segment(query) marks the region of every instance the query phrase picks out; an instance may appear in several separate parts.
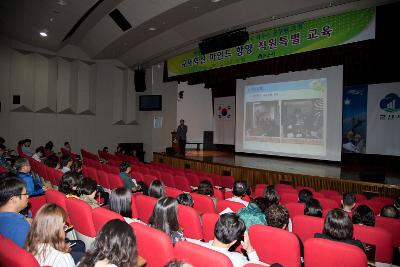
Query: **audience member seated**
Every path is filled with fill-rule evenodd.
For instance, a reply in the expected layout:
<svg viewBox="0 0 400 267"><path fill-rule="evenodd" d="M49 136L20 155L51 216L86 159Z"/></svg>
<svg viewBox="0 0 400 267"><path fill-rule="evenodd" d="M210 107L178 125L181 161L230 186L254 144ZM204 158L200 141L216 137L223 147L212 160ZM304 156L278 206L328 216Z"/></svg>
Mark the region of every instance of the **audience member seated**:
<svg viewBox="0 0 400 267"><path fill-rule="evenodd" d="M104 152L109 153L109 148L106 146L104 146L102 150Z"/></svg>
<svg viewBox="0 0 400 267"><path fill-rule="evenodd" d="M27 157L31 157L33 154L33 152L31 148L31 139L25 139L23 142L22 146L21 147L23 154L27 156Z"/></svg>
<svg viewBox="0 0 400 267"><path fill-rule="evenodd" d="M183 261L178 260L174 259L176 260L173 260L164 265L164 267L193 267L193 266Z"/></svg>
<svg viewBox="0 0 400 267"><path fill-rule="evenodd" d="M82 164L81 162L76 160L75 162L74 160L71 166L71 172L79 176L80 178L82 175Z"/></svg>
<svg viewBox="0 0 400 267"><path fill-rule="evenodd" d="M79 198L78 188L80 183L79 178L76 174L70 172L66 172L62 177L58 187L58 191L63 193L65 194L67 198L73 197L74 198Z"/></svg>
<svg viewBox="0 0 400 267"><path fill-rule="evenodd" d="M233 185L233 197L226 199L226 200L240 203L246 206L246 208L249 203L248 201L243 200L243 198L246 194L248 191L248 185L246 181L236 181Z"/></svg>
<svg viewBox="0 0 400 267"><path fill-rule="evenodd" d="M188 193L183 193L179 195L176 198L176 199L179 204L191 207L193 207L194 203L192 196Z"/></svg>
<svg viewBox="0 0 400 267"><path fill-rule="evenodd" d="M39 162L41 162L44 158L44 148L43 146L39 146L37 149L36 147L35 154L32 155L32 158Z"/></svg>
<svg viewBox="0 0 400 267"><path fill-rule="evenodd" d="M137 183L135 179L129 176L129 174L131 171L131 167L128 161L122 161L120 165L120 176L123 182L125 188L126 188L135 192L140 190L140 186Z"/></svg>
<svg viewBox="0 0 400 267"><path fill-rule="evenodd" d="M162 231L166 233L171 239L174 245L180 241L185 240L183 233L179 226L178 219L178 202L172 197L165 196L158 199L156 204L154 207L153 212L149 220L149 225L152 227Z"/></svg>
<svg viewBox="0 0 400 267"><path fill-rule="evenodd" d="M279 204L280 200L280 198L279 194L276 190L274 186L268 186L267 188L266 186L264 193L264 197L266 201L266 208L264 209L268 209L271 205L275 205Z"/></svg>
<svg viewBox="0 0 400 267"><path fill-rule="evenodd" d="M142 266L138 261L138 255L136 241L136 237L131 226L130 226L125 222L115 219L108 222L102 227L91 246L86 253L77 267L125 267Z"/></svg>
<svg viewBox="0 0 400 267"><path fill-rule="evenodd" d="M47 156L43 163L47 166L51 168L53 168L58 170L62 167L61 166L59 162L59 158L55 155L51 155Z"/></svg>
<svg viewBox="0 0 400 267"><path fill-rule="evenodd" d="M20 158L18 159L17 159L14 165L16 170L17 170L17 177L25 182L26 187L28 195L31 196L35 196L43 194L46 188L45 188L40 180L34 178L31 174L31 166L27 158Z"/></svg>
<svg viewBox="0 0 400 267"><path fill-rule="evenodd" d="M350 218L344 210L340 209L333 209L329 211L325 219L324 224L323 230L322 234L318 233L314 234L316 238L322 238L345 243L350 244L356 246L365 251L364 246L361 241L353 239L353 224Z"/></svg>
<svg viewBox="0 0 400 267"><path fill-rule="evenodd" d="M30 227L29 223L23 215L18 213L27 207L28 203L28 194L25 185L21 180L16 177L9 176L0 180L0 234L14 241L18 246L23 247Z"/></svg>
<svg viewBox="0 0 400 267"><path fill-rule="evenodd" d="M348 213L351 214L354 207L355 207L356 203L356 198L354 194L352 193L345 193L344 195L343 193L343 198L341 202L343 210Z"/></svg>
<svg viewBox="0 0 400 267"><path fill-rule="evenodd" d="M45 157L50 157L48 156L53 155L55 154L53 150L54 146L54 145L52 141L48 141L45 145Z"/></svg>
<svg viewBox="0 0 400 267"><path fill-rule="evenodd" d="M96 208L99 207L99 206L95 198L95 196L97 192L97 184L94 180L89 177L84 177L81 181L79 187L79 191L80 199L84 201L89 204L92 208Z"/></svg>
<svg viewBox="0 0 400 267"><path fill-rule="evenodd" d="M153 180L150 185L148 189L148 196L152 197L157 198L157 199L162 197L166 195L165 192L165 186L163 182L159 180Z"/></svg>
<svg viewBox="0 0 400 267"><path fill-rule="evenodd" d="M57 266L74 267L75 265L74 260L69 252L70 252L70 243L65 242L65 236L64 227L67 216L66 212L60 207L53 203L49 203L40 208L33 221L25 244L26 250L33 255L41 266Z"/></svg>
<svg viewBox="0 0 400 267"><path fill-rule="evenodd" d="M139 220L136 220L132 218L131 202L131 191L124 187L120 187L113 190L110 197L110 210L115 212L119 214L124 218L127 223L137 222Z"/></svg>
<svg viewBox="0 0 400 267"><path fill-rule="evenodd" d="M399 212L394 205L386 205L381 209L380 214L381 217L385 217L397 219L399 218Z"/></svg>
<svg viewBox="0 0 400 267"><path fill-rule="evenodd" d="M64 141L64 147L63 148L71 153L72 153L72 149L70 144L67 140L65 143Z"/></svg>
<svg viewBox="0 0 400 267"><path fill-rule="evenodd" d="M5 145L1 144L0 145L0 166L5 168L9 169L10 166L9 165L6 159L5 154L6 149Z"/></svg>
<svg viewBox="0 0 400 267"><path fill-rule="evenodd" d="M301 189L303 190L300 190L298 194L299 202L300 203L307 203L313 196L312 192L310 190L306 189Z"/></svg>
<svg viewBox="0 0 400 267"><path fill-rule="evenodd" d="M352 216L352 220L353 224L358 224L368 226L375 226L375 217L374 213L372 209L365 205L359 205L354 211Z"/></svg>
<svg viewBox="0 0 400 267"><path fill-rule="evenodd" d="M201 181L198 187L197 192L199 194L209 196L212 200L214 204L215 208L218 200L214 196L214 190L210 181L206 180L202 180L204 181Z"/></svg>
<svg viewBox="0 0 400 267"><path fill-rule="evenodd" d="M312 216L322 218L322 208L319 201L316 199L312 198L307 202L306 202L304 210L304 215Z"/></svg>
<svg viewBox="0 0 400 267"><path fill-rule="evenodd" d="M257 254L251 245L247 234L244 234L246 228L244 222L234 213L225 213L220 216L215 226L214 235L214 239L206 243L201 241L195 240L190 239L189 241L202 246L213 250L221 253L227 256L231 261L234 267L241 267L251 262L255 263L259 263L259 259ZM247 253L249 260L243 254L236 252L232 252L228 249L243 238L244 235L244 241L242 241L243 248Z"/></svg>
<svg viewBox="0 0 400 267"><path fill-rule="evenodd" d="M256 224L267 225L267 222L265 214L266 204L266 200L263 198L259 197L250 202L248 206L239 210L236 214L244 221L246 228L246 232L252 225Z"/></svg>
<svg viewBox="0 0 400 267"><path fill-rule="evenodd" d="M71 157L67 155L61 157L61 167L62 167L61 171L64 173L69 172L71 171L71 167L73 163L73 161Z"/></svg>

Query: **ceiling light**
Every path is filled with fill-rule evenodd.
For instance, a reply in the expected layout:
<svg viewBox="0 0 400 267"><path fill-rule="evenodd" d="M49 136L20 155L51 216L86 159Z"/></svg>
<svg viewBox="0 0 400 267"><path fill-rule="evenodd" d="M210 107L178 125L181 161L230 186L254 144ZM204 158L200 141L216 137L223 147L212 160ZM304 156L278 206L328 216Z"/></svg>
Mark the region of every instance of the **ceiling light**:
<svg viewBox="0 0 400 267"><path fill-rule="evenodd" d="M47 31L44 30L39 32L40 36L45 37L47 37L48 36Z"/></svg>
<svg viewBox="0 0 400 267"><path fill-rule="evenodd" d="M155 27L151 27L149 28L148 29L148 30L153 31L157 30L156 29Z"/></svg>
<svg viewBox="0 0 400 267"><path fill-rule="evenodd" d="M222 1L220 0L211 0L211 2L216 3Z"/></svg>
<svg viewBox="0 0 400 267"><path fill-rule="evenodd" d="M66 0L58 0L57 3L62 6L68 5L67 4Z"/></svg>

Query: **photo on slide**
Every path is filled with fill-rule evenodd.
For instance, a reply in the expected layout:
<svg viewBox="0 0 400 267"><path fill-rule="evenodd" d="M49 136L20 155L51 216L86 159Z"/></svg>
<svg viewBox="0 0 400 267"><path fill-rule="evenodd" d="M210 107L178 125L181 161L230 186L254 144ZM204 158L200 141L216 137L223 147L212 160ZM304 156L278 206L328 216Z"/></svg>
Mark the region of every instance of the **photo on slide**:
<svg viewBox="0 0 400 267"><path fill-rule="evenodd" d="M288 100L283 100L281 104L282 110L282 137L285 139L281 142L296 143L321 144L324 137L323 127L324 125L324 98L316 98L314 99Z"/></svg>
<svg viewBox="0 0 400 267"><path fill-rule="evenodd" d="M258 101L256 102L250 102L246 103L246 113L247 117L246 124L246 136L253 140L254 140L254 137L262 137L258 139L268 139L268 141L272 141L277 138L275 141L279 142L280 134L280 112L279 101Z"/></svg>

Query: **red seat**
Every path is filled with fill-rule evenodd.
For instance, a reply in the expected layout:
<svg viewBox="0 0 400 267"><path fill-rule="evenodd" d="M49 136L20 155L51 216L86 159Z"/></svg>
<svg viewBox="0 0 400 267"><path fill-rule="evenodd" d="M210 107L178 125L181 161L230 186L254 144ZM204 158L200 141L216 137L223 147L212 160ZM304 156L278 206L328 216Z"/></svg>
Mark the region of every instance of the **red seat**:
<svg viewBox="0 0 400 267"><path fill-rule="evenodd" d="M160 171L153 168L151 170L150 168L149 174L156 177L161 180L163 179L161 179L161 175Z"/></svg>
<svg viewBox="0 0 400 267"><path fill-rule="evenodd" d="M88 177L89 177L96 181L101 185L98 175L98 171L101 171L99 170L94 169L96 168L90 167L85 168L87 169L87 173Z"/></svg>
<svg viewBox="0 0 400 267"><path fill-rule="evenodd" d="M384 229L389 232L392 233L393 247L400 247L400 221L399 219L389 218L379 216L375 216L375 227L378 227Z"/></svg>
<svg viewBox="0 0 400 267"><path fill-rule="evenodd" d="M303 243L308 239L313 238L316 232L317 233L322 233L324 223L324 219L310 216L302 215L298 215L294 217L293 216L292 225L293 233L297 234L297 236L299 236Z"/></svg>
<svg viewBox="0 0 400 267"><path fill-rule="evenodd" d="M300 248L299 241L295 234L289 232L284 230L268 226L260 225L252 225L248 230L250 241L258 256L261 261L267 263L279 263L286 267L296 267L300 266Z"/></svg>
<svg viewBox="0 0 400 267"><path fill-rule="evenodd" d="M361 194L354 194L354 195L356 198L356 202L360 202L368 199L367 198L365 195Z"/></svg>
<svg viewBox="0 0 400 267"><path fill-rule="evenodd" d="M0 260L1 266L8 267L27 267L25 266L34 267L40 267L39 263L36 260L32 254L21 248L11 240L5 237L0 234Z"/></svg>
<svg viewBox="0 0 400 267"><path fill-rule="evenodd" d="M298 195L298 193L296 189L292 188L283 188L281 189L276 189L276 191L277 191L279 195L286 194L293 194Z"/></svg>
<svg viewBox="0 0 400 267"><path fill-rule="evenodd" d="M302 189L307 189L313 193L316 191L314 188L305 186L298 186L300 187L296 187L296 189L299 193Z"/></svg>
<svg viewBox="0 0 400 267"><path fill-rule="evenodd" d="M323 193L317 192L313 192L313 198L318 198L316 199L322 198L326 198L325 195L321 194Z"/></svg>
<svg viewBox="0 0 400 267"><path fill-rule="evenodd" d="M109 180L108 175L106 172L99 170L97 171L98 179L97 177L98 181L97 179L98 184L99 184L103 187L109 189L111 188Z"/></svg>
<svg viewBox="0 0 400 267"><path fill-rule="evenodd" d="M146 185L150 186L151 183L155 180L157 180L157 177L152 175L145 174L143 178L144 179L143 181Z"/></svg>
<svg viewBox="0 0 400 267"><path fill-rule="evenodd" d="M338 191L332 190L320 190L319 192L323 194L326 198L339 197L342 199L342 193L341 195Z"/></svg>
<svg viewBox="0 0 400 267"><path fill-rule="evenodd" d="M62 177L64 174L64 173L60 171L55 169L51 169L52 171L52 179L56 185L59 185L61 181Z"/></svg>
<svg viewBox="0 0 400 267"><path fill-rule="evenodd" d="M342 204L341 204L343 197L342 195L331 195L330 198L331 199L336 202L336 204L339 206L337 207L342 207Z"/></svg>
<svg viewBox="0 0 400 267"><path fill-rule="evenodd" d="M199 179L197 175L192 173L189 173L185 174L185 176L189 182L190 186L197 187L199 184Z"/></svg>
<svg viewBox="0 0 400 267"><path fill-rule="evenodd" d="M130 174L130 176L136 180L136 182L143 181L144 181L144 175L141 173L136 171L132 171Z"/></svg>
<svg viewBox="0 0 400 267"><path fill-rule="evenodd" d="M232 198L234 196L232 191L226 191L225 194L225 199Z"/></svg>
<svg viewBox="0 0 400 267"><path fill-rule="evenodd" d="M209 181L210 182L212 186L214 186L214 182L211 176L207 175L209 174L205 175L203 173L203 175L201 174L197 176L199 177L198 178L199 182L201 182L205 180Z"/></svg>
<svg viewBox="0 0 400 267"><path fill-rule="evenodd" d="M223 200L224 200L224 194L223 190L218 189L214 188L214 197L218 199L218 201Z"/></svg>
<svg viewBox="0 0 400 267"><path fill-rule="evenodd" d="M175 176L174 178L174 182L177 188L185 192L191 192L192 190L190 186L190 184L188 180L185 176Z"/></svg>
<svg viewBox="0 0 400 267"><path fill-rule="evenodd" d="M132 213L131 217L134 218L139 218L137 209L136 200L136 196L135 193L131 195L131 209ZM141 193L136 193L136 194L140 194Z"/></svg>
<svg viewBox="0 0 400 267"><path fill-rule="evenodd" d="M222 186L221 176L216 174L211 174L212 176L213 182L215 186Z"/></svg>
<svg viewBox="0 0 400 267"><path fill-rule="evenodd" d="M119 219L124 222L124 218L119 214L108 209L100 207L101 208L96 208L92 210L92 216L95 229L98 234L99 231L103 226L105 224L109 221L115 219Z"/></svg>
<svg viewBox="0 0 400 267"><path fill-rule="evenodd" d="M372 200L364 200L357 203L359 205L366 205L372 209L375 215L381 214L380 213L381 209L386 205L384 203Z"/></svg>
<svg viewBox="0 0 400 267"><path fill-rule="evenodd" d="M282 190L280 189L286 190L286 189L290 190L295 188L291 185L285 184L275 184L274 186L277 191ZM297 193L297 190L296 191Z"/></svg>
<svg viewBox="0 0 400 267"><path fill-rule="evenodd" d="M45 204L46 204L46 200L45 196L36 196L34 197L30 197L28 200L29 205L29 209L31 212L33 217L35 216L37 212L40 208L42 206Z"/></svg>
<svg viewBox="0 0 400 267"><path fill-rule="evenodd" d="M191 207L190 207L183 205L179 205L178 210L178 219L180 227L183 229L184 236L189 238L201 240L203 237L202 229L199 216L196 210Z"/></svg>
<svg viewBox="0 0 400 267"><path fill-rule="evenodd" d="M353 245L343 243L334 241L317 238L307 240L304 244L304 254L305 266L310 267L318 267L322 266L327 267L367 267L367 261L366 254L359 248Z"/></svg>
<svg viewBox="0 0 400 267"><path fill-rule="evenodd" d="M392 205L394 204L394 200L393 198L385 197L375 197L371 199L371 200L384 203L384 205Z"/></svg>
<svg viewBox="0 0 400 267"><path fill-rule="evenodd" d="M323 210L327 210L328 208L328 210L337 208L341 208L339 207L337 202L331 199L325 198L315 198L318 199L323 209Z"/></svg>
<svg viewBox="0 0 400 267"><path fill-rule="evenodd" d="M111 173L108 173L108 179L110 187L111 190L116 189L114 188L124 187L124 184L121 177L119 175Z"/></svg>
<svg viewBox="0 0 400 267"><path fill-rule="evenodd" d="M165 185L169 187L176 188L174 176L170 174L165 172L161 172L160 179Z"/></svg>
<svg viewBox="0 0 400 267"><path fill-rule="evenodd" d="M304 204L302 203L289 203L284 206L289 210L289 214L291 218L293 218L298 215L304 215Z"/></svg>
<svg viewBox="0 0 400 267"><path fill-rule="evenodd" d="M282 204L293 203L297 203L299 201L298 196L298 194L286 193L282 193L284 194L280 194L280 201Z"/></svg>
<svg viewBox="0 0 400 267"><path fill-rule="evenodd" d="M257 184L255 188L255 197L263 197L264 195L265 187L266 189L268 185L266 184Z"/></svg>
<svg viewBox="0 0 400 267"><path fill-rule="evenodd" d="M234 177L232 176L222 176L220 177L221 179L221 183L223 187L228 188L232 188L235 181Z"/></svg>
<svg viewBox="0 0 400 267"><path fill-rule="evenodd" d="M174 258L172 243L170 237L163 232L145 225L138 223L131 223L130 225L134 230L135 236L136 234L138 254L146 260L146 267L162 267L168 262Z"/></svg>
<svg viewBox="0 0 400 267"><path fill-rule="evenodd" d="M146 223L149 223L149 220L151 216L155 205L157 201L157 199L148 196L142 195L137 195L136 198L136 205L138 214L138 218L142 221Z"/></svg>
<svg viewBox="0 0 400 267"><path fill-rule="evenodd" d="M219 214L211 213L205 213L202 215L203 235L203 239L207 242L214 239L214 233L215 225L220 217Z"/></svg>
<svg viewBox="0 0 400 267"><path fill-rule="evenodd" d="M191 193L194 203L194 206L193 206L198 212L203 213L207 213L207 212L211 213L215 213L215 206L212 199L210 197L203 195L195 193Z"/></svg>
<svg viewBox="0 0 400 267"><path fill-rule="evenodd" d="M66 200L66 196L62 193L56 190L50 189L45 192L46 203L54 203L61 207L66 211L67 211Z"/></svg>
<svg viewBox="0 0 400 267"><path fill-rule="evenodd" d="M231 260L225 255L216 251L185 241L181 241L183 242L178 242L175 246L174 250L174 254L177 259L182 260L196 267L220 266L221 267L233 267Z"/></svg>
<svg viewBox="0 0 400 267"><path fill-rule="evenodd" d="M217 208L216 206L217 213L219 213L226 209L226 208L230 208L235 213L242 208L243 208L246 206L241 203L225 200L219 200L217 203Z"/></svg>
<svg viewBox="0 0 400 267"><path fill-rule="evenodd" d="M166 195L171 197L175 198L179 195L183 193L184 192L180 190L175 188L169 187L165 187L165 191Z"/></svg>
<svg viewBox="0 0 400 267"><path fill-rule="evenodd" d="M358 239L364 243L376 245L375 261L379 262L388 263L392 263L392 256L393 251L392 249L393 241L391 233L377 227L372 227L361 225L354 225L354 239Z"/></svg>

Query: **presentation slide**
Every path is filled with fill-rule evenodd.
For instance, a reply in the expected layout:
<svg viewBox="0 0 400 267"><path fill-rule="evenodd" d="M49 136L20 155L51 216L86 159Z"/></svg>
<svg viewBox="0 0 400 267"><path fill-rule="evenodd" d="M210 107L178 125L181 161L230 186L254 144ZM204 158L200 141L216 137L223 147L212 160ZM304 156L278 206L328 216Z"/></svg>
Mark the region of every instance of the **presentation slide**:
<svg viewBox="0 0 400 267"><path fill-rule="evenodd" d="M236 105L237 109L236 132L236 151L263 154L340 161L341 157L342 113L342 92L343 88L342 75L342 66L332 67L320 70L312 70L251 78L244 80L237 80Z"/></svg>

